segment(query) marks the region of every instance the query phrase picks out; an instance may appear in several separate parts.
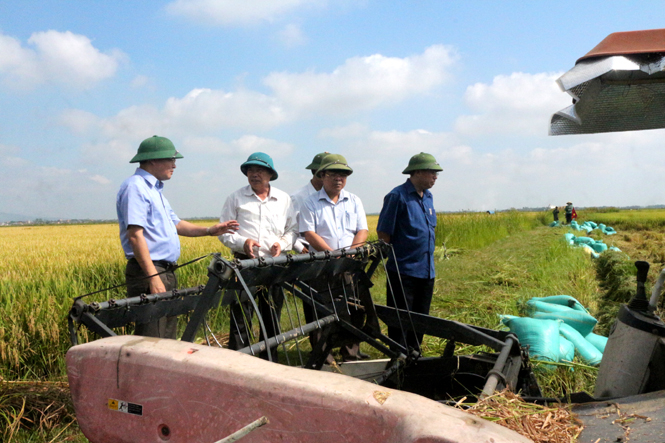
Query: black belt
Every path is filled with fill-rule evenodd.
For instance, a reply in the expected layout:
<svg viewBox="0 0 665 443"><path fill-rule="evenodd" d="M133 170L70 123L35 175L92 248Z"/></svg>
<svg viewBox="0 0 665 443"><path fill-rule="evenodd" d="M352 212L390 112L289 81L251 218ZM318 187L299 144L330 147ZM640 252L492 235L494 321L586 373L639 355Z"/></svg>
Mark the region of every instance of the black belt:
<svg viewBox="0 0 665 443"><path fill-rule="evenodd" d="M173 262L165 260L154 260L152 261L155 266L158 266L168 270L172 270L176 268L178 266L177 262ZM138 261L133 257L128 260L137 264L138 264Z"/></svg>

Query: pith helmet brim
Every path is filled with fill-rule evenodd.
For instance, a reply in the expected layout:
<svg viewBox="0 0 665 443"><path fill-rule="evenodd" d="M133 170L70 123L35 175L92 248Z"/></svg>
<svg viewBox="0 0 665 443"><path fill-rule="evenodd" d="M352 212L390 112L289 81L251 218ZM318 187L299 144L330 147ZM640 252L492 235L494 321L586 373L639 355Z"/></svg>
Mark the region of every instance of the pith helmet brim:
<svg viewBox="0 0 665 443"><path fill-rule="evenodd" d="M268 154L258 152L250 155L248 159L240 167L241 171L246 177L248 168L253 165L263 167L271 171L272 175L271 176L270 181L276 180L278 178L278 174L274 167L272 159Z"/></svg>
<svg viewBox="0 0 665 443"><path fill-rule="evenodd" d="M322 172L329 171L340 171L347 172L349 176L353 173L353 169L349 166L346 159L342 155L336 154L327 154L321 161L321 166L317 169L316 174L319 177Z"/></svg>
<svg viewBox="0 0 665 443"><path fill-rule="evenodd" d="M317 154L312 161L305 169L312 170L317 170L320 168L322 159L327 155L331 154L328 151Z"/></svg>
<svg viewBox="0 0 665 443"><path fill-rule="evenodd" d="M443 169L432 155L422 152L413 156L412 156L406 169L401 173L405 174L409 174L413 172L418 170L422 170L443 171Z"/></svg>

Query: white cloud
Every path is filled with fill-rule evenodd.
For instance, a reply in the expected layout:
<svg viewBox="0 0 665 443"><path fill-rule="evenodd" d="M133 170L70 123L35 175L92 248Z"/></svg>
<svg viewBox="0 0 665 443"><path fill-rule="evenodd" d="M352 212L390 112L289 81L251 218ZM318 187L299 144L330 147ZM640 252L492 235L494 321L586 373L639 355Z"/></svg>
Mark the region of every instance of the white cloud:
<svg viewBox="0 0 665 443"><path fill-rule="evenodd" d="M97 131L101 128L102 120L98 117L90 112L74 109L70 109L62 112L58 119L61 124L68 128L74 133L78 135L86 134L91 131Z"/></svg>
<svg viewBox="0 0 665 443"><path fill-rule="evenodd" d="M231 142L231 145L238 148L237 149L241 152L248 154L259 151L259 152L269 152L272 158L282 158L288 156L293 150L293 145L289 143L285 143L252 135L245 135Z"/></svg>
<svg viewBox="0 0 665 443"><path fill-rule="evenodd" d="M470 135L497 134L516 134L539 135L546 134L550 117L553 112L568 105L570 100L566 94L562 94L555 81L561 74L557 73L541 73L537 74L513 73L513 74L496 76L491 84L479 83L469 86L465 94L465 100L470 109L477 113L459 117L456 122L456 130L460 133Z"/></svg>
<svg viewBox="0 0 665 443"><path fill-rule="evenodd" d="M369 132L369 128L365 125L355 122L348 125L342 127L326 128L320 131L319 136L323 137L336 138L343 139L353 137L358 137Z"/></svg>
<svg viewBox="0 0 665 443"><path fill-rule="evenodd" d="M111 181L107 178L101 175L94 175L87 177L91 180L102 185L107 185L111 184Z"/></svg>
<svg viewBox="0 0 665 443"><path fill-rule="evenodd" d="M14 155L20 153L20 148L16 146L3 144L0 143L0 156L11 155L9 154Z"/></svg>
<svg viewBox="0 0 665 443"><path fill-rule="evenodd" d="M289 24L282 29L278 34L279 39L285 47L291 48L297 46L303 45L307 40L301 29L298 25L293 24Z"/></svg>
<svg viewBox="0 0 665 443"><path fill-rule="evenodd" d="M282 105L275 98L256 92L245 90L239 90L235 92L226 92L221 90L201 89L194 89L181 99L175 98L168 99L162 112L163 117L170 125L183 126L192 129L197 129L207 131L216 129L220 127L248 128L268 128L284 122L286 118Z"/></svg>
<svg viewBox="0 0 665 443"><path fill-rule="evenodd" d="M144 75L138 75L131 81L130 86L133 88L137 88L135 89L147 87L154 88L154 85L152 79Z"/></svg>
<svg viewBox="0 0 665 443"><path fill-rule="evenodd" d="M10 168L15 168L24 166L28 164L28 161L20 157L10 156L0 156L0 164Z"/></svg>
<svg viewBox="0 0 665 443"><path fill-rule="evenodd" d="M274 158L281 158L290 155L293 151L295 147L291 144L253 135L244 135L228 143L217 137L187 137L182 141L183 152L191 152L199 154L214 154L218 155L231 156L236 160L243 159L248 155L257 151L269 153Z"/></svg>
<svg viewBox="0 0 665 443"><path fill-rule="evenodd" d="M444 169L433 191L437 210L453 211L462 210L488 210L559 204L571 199L579 206L604 205L665 204L658 178L665 174L665 152L660 146L664 130L609 134L577 137L529 137L525 149L498 149L485 153L485 145L475 145L458 133L434 132L423 130L401 131L355 131L337 128L322 133L340 144L331 150L345 155L354 171L348 182L349 191L358 194L369 212L379 212L383 197L391 188L403 182L405 176L401 174L411 156L422 151L432 153ZM557 143L553 147L548 147L553 140ZM361 125L349 125L349 128L357 128ZM346 137L334 137L339 134Z"/></svg>
<svg viewBox="0 0 665 443"><path fill-rule="evenodd" d="M264 79L264 83L273 90L275 96L285 108L298 115L304 115L312 112L331 115L342 115L397 102L415 94L423 94L444 82L449 76L448 70L458 58L451 46L435 45L428 48L421 54L405 58L389 57L378 54L365 57L355 57L347 60L344 64L330 73L318 73L311 71L297 74L285 73L271 73Z"/></svg>
<svg viewBox="0 0 665 443"><path fill-rule="evenodd" d="M264 82L274 91L271 95L242 88L232 92L201 88L192 90L182 98L170 97L161 109L146 105L129 107L110 118L101 119L84 111L68 110L62 114L60 121L76 133L99 133L100 138L143 139L146 133L161 134L167 132L173 136L186 137L194 133L204 136L214 135L221 129L238 129L251 132L265 130L301 119L309 119L316 115L346 115L396 103L417 94L425 94L449 78L448 70L457 57L451 48L438 45L426 49L422 54L404 58L387 57L380 55L352 58L330 73L317 74L309 72L299 74L277 73L268 75Z"/></svg>
<svg viewBox="0 0 665 443"><path fill-rule="evenodd" d="M327 0L196 0L176 0L166 5L166 10L170 13L177 16L183 16L193 21L216 25L228 26L245 25L263 22L271 22L285 15L306 7L320 7L327 4Z"/></svg>
<svg viewBox="0 0 665 443"><path fill-rule="evenodd" d="M19 40L0 33L0 73L5 83L13 87L28 89L47 83L59 84L78 89L87 89L99 82L115 75L119 65L127 57L120 51L115 49L106 54L94 47L88 37L67 31L61 32L51 30L32 34L27 43L35 48L23 47Z"/></svg>

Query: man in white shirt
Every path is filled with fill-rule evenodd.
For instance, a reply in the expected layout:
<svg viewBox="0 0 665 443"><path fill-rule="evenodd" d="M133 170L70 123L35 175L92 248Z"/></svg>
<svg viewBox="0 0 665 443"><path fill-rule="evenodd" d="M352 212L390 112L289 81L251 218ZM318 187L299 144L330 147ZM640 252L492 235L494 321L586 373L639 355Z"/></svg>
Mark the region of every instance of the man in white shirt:
<svg viewBox="0 0 665 443"><path fill-rule="evenodd" d="M321 165L315 174L323 180L323 188L308 198L301 212L299 223L299 231L304 233L305 237L312 249L317 251L334 250L360 246L366 241L368 234L368 227L365 213L362 203L358 197L344 189L348 177L353 171L348 165L346 160L343 156L336 154L330 154L321 159ZM353 339L347 341L341 348L340 352L344 361L350 361L357 360L365 355L359 353L359 342ZM364 317L359 309L351 309L351 319L353 323L362 322ZM344 286L352 284L350 275L342 275L343 281L335 281L331 286ZM322 282L317 290L326 290L329 282ZM315 343L318 337L310 337Z"/></svg>
<svg viewBox="0 0 665 443"><path fill-rule="evenodd" d="M329 153L327 151L316 155L311 162L305 169L311 170L312 174L311 180L304 186L292 194L291 197L298 223L300 218L299 215L302 207L307 198L321 189L323 185L322 178L316 175L316 172L320 166L322 158ZM309 245L303 236L299 236L294 243L293 249L299 253L307 253Z"/></svg>
<svg viewBox="0 0 665 443"><path fill-rule="evenodd" d="M291 199L288 194L270 185L278 176L271 157L264 153L258 152L249 156L248 160L241 165L241 171L247 176L249 185L234 192L227 199L222 210L221 218L226 219L227 214L234 214L234 218L239 224L239 228L236 232L220 235L219 240L233 252L235 257L242 259L281 255L290 250L296 237L296 218ZM269 338L279 332L279 324L283 299L282 287L276 286L267 290L253 291ZM251 325L252 310L249 301L232 304L231 313L231 327L229 343L229 349L240 349L249 345L248 329ZM276 352L272 350L273 362L276 358ZM259 354L263 358L267 358L267 352Z"/></svg>

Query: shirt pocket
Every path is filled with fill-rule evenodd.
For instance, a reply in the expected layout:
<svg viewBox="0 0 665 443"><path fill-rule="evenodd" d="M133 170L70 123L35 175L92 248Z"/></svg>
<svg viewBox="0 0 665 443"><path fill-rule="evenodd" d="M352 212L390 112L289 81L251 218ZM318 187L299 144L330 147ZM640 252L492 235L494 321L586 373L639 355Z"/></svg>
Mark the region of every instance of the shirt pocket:
<svg viewBox="0 0 665 443"><path fill-rule="evenodd" d="M435 211L433 207L428 207L430 208L426 208L426 215L428 222L429 226L436 227L437 223L437 216Z"/></svg>
<svg viewBox="0 0 665 443"><path fill-rule="evenodd" d="M268 224L270 232L275 236L280 237L284 234L286 222L286 215L278 215L272 214L267 217Z"/></svg>
<svg viewBox="0 0 665 443"><path fill-rule="evenodd" d="M357 216L355 213L345 212L344 221L345 219L345 226L346 230L351 232L356 233L357 229Z"/></svg>

